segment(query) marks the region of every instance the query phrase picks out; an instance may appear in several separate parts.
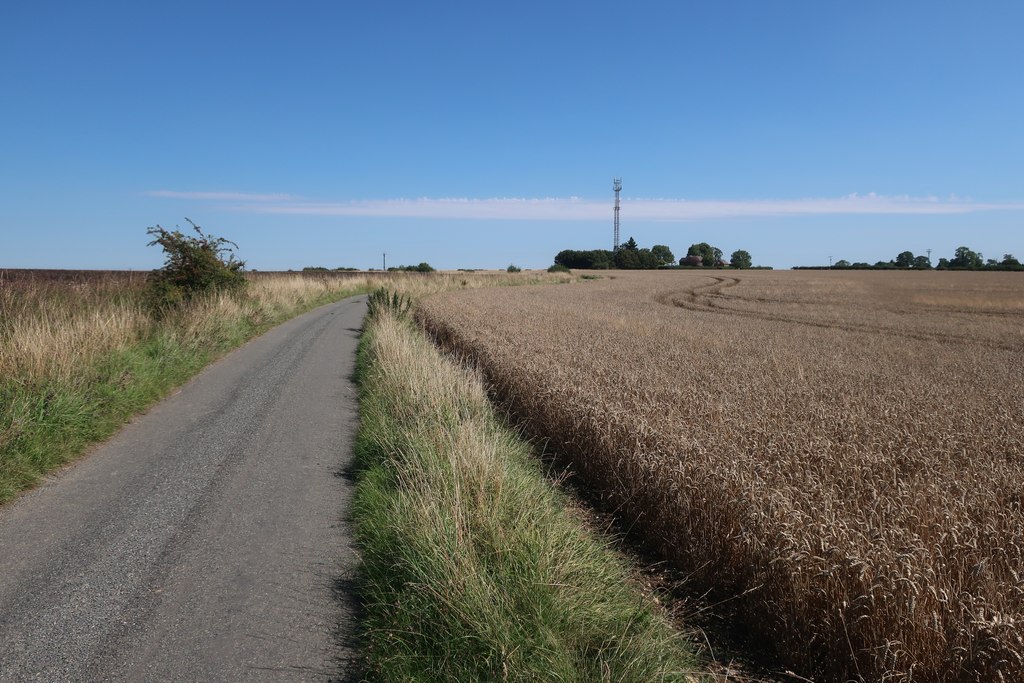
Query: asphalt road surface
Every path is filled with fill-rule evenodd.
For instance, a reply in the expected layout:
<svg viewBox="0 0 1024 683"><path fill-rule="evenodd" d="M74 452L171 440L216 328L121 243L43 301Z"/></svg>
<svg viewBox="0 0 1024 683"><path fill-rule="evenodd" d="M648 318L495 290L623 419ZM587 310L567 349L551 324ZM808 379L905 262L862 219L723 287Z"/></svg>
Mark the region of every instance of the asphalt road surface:
<svg viewBox="0 0 1024 683"><path fill-rule="evenodd" d="M358 332L366 308L364 296L320 308L279 326L207 368L176 394L151 409L82 460L0 510L0 681L172 681L343 680L352 675L354 606L350 583L357 558L345 517L352 486L345 474L357 425L356 389L351 383Z"/></svg>

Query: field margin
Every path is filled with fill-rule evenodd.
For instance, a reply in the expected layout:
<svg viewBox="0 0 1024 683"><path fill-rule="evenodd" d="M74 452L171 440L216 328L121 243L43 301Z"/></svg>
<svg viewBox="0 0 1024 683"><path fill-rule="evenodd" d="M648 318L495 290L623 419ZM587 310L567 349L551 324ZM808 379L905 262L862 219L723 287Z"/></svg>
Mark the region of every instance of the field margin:
<svg viewBox="0 0 1024 683"><path fill-rule="evenodd" d="M330 285L292 286L284 293L276 291L271 280L266 295L215 295L206 298L161 321L152 320L130 304L121 313L139 318L134 338L86 357L65 372L45 372L32 376L9 376L0 381L0 485L0 504L6 503L21 492L34 486L45 474L84 455L93 446L112 435L126 423L188 381L211 362L283 322L318 307L369 291L370 283L345 284L341 279Z"/></svg>
<svg viewBox="0 0 1024 683"><path fill-rule="evenodd" d="M367 320L357 362L362 422L356 446L358 486L353 512L365 563L361 587L366 613L367 670L370 680L694 681L695 660L686 642L634 580L628 562L604 540L587 532L568 498L547 480L529 445L501 423L493 410L479 377L444 357L414 325L386 312Z"/></svg>

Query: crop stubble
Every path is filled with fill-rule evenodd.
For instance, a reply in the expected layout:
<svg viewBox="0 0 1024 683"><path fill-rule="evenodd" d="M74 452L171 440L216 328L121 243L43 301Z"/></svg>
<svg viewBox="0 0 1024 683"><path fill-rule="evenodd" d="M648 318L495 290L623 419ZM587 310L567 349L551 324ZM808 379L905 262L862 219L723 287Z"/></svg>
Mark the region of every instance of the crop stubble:
<svg viewBox="0 0 1024 683"><path fill-rule="evenodd" d="M1024 353L1024 279L1013 273L710 272L620 273L601 281L561 286L452 292L426 299L419 310L420 321L439 341L478 362L499 396L532 433L548 438L584 478L699 586L737 597L740 611L795 667L830 680L1024 680L1024 512Z"/></svg>

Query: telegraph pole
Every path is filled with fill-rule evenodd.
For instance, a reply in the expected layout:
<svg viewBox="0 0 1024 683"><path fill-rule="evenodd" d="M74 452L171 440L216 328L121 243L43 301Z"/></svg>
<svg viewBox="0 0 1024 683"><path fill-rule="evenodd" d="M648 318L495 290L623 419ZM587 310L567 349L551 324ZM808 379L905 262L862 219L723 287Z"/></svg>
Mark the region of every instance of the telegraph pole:
<svg viewBox="0 0 1024 683"><path fill-rule="evenodd" d="M383 253L382 266L382 270L386 272L387 268L386 267L386 253L387 252Z"/></svg>

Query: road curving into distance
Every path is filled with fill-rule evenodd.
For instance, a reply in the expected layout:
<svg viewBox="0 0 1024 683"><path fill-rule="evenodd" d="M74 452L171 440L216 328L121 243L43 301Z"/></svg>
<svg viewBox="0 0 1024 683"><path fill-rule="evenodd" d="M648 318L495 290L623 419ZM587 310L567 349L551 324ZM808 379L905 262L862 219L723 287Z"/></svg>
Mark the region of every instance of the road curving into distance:
<svg viewBox="0 0 1024 683"><path fill-rule="evenodd" d="M366 309L365 296L318 308L281 325L210 366L169 399L158 404L88 456L0 510L0 681L342 680L351 675L354 600L349 585L358 559L345 517L352 486L345 474L358 424L356 390L351 380L359 329Z"/></svg>

